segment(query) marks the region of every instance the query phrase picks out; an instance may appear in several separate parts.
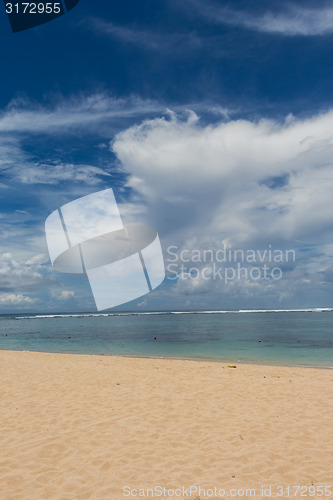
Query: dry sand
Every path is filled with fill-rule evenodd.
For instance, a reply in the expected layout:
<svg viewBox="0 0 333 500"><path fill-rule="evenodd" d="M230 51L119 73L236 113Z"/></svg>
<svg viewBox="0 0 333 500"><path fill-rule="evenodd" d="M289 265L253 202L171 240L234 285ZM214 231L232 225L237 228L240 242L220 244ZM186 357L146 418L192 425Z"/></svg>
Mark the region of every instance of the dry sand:
<svg viewBox="0 0 333 500"><path fill-rule="evenodd" d="M113 500L120 498L154 498L127 496L123 486L139 489L160 486L168 489L194 486L224 488L230 498L248 498L247 492L235 494L236 489L256 489L252 498L264 498L260 488L272 486L271 498L310 498L309 486L331 485L331 495L325 494L322 498L333 498L333 423L333 372L329 370L243 365L233 368L224 363L55 354L0 351L1 385L0 500L88 499ZM180 497L178 489L173 495L155 498L221 498L208 491ZM278 496L278 486L292 487ZM293 485L305 485L296 496Z"/></svg>

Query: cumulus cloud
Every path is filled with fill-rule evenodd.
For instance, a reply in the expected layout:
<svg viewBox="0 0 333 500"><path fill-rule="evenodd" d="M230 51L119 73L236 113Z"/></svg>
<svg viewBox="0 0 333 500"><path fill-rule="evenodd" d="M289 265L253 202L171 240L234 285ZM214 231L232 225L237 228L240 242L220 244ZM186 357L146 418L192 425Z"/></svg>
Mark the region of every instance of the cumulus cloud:
<svg viewBox="0 0 333 500"><path fill-rule="evenodd" d="M38 254L28 259L25 263L28 266L32 266L36 265L39 266L44 264L49 263L49 257L45 254Z"/></svg>
<svg viewBox="0 0 333 500"><path fill-rule="evenodd" d="M41 304L49 310L53 310L61 306L67 301L71 299L76 299L78 294L73 290L67 288L62 281L60 282L52 270L48 255L40 253L24 259L9 252L0 254L0 306L4 308L14 306L21 306L23 307L35 304L35 308L40 308Z"/></svg>
<svg viewBox="0 0 333 500"><path fill-rule="evenodd" d="M175 293L181 296L194 295L199 295L201 296L211 290L211 283L208 278L211 277L211 272L205 273L204 275L198 272L192 273L183 271L179 273L175 288ZM208 279L204 279L206 275Z"/></svg>
<svg viewBox="0 0 333 500"><path fill-rule="evenodd" d="M32 304L36 302L36 299L34 299L28 296L23 296L22 294L6 293L1 293L0 296L0 304L3 305L10 305L8 306L17 305L23 305Z"/></svg>
<svg viewBox="0 0 333 500"><path fill-rule="evenodd" d="M333 112L304 120L290 120L282 124L264 119L257 123L244 120L231 121L214 125L202 126L195 115L191 114L187 121L178 120L175 116L170 120L163 118L147 121L118 134L111 147L122 163L124 170L129 174L128 185L144 196L150 204L156 205L154 212L165 220L171 215L172 220L167 223L169 230L174 230L181 226L185 216L187 225L190 219L194 225L204 219L206 228L217 230L229 238L246 239L259 233L264 226L266 237L276 234L288 238L298 237L321 232L324 238L324 229L330 227L331 219L328 208L331 204L333 133Z"/></svg>
<svg viewBox="0 0 333 500"><path fill-rule="evenodd" d="M42 272L43 266L46 262L45 257L40 255L33 257L27 261L23 262L14 257L11 252L6 252L1 254L0 255L0 280L1 278L0 290L10 290L17 289L21 290L37 289L44 281L43 273Z"/></svg>
<svg viewBox="0 0 333 500"><path fill-rule="evenodd" d="M140 209L145 208L147 221L159 230L165 245L176 244L180 250L186 248L218 248L224 241L235 248L267 248L270 244L277 248L294 248L297 252L311 245L320 253L315 260L323 265L329 258L325 249L332 241L333 139L333 111L306 119L287 118L284 123L271 120L261 120L257 122L238 120L203 126L195 113L190 113L187 120L179 119L176 115L146 121L117 135L111 146L120 160L124 170L128 175L128 184L136 194L134 209L140 199L144 200ZM303 272L297 278L299 287L306 273L310 272L310 281L314 282L315 264L308 254L306 259L301 252ZM199 281L191 284L193 292L206 284ZM182 289L189 291L189 283L181 283ZM287 286L285 281L283 293L287 294ZM281 282L274 287L283 287Z"/></svg>
<svg viewBox="0 0 333 500"><path fill-rule="evenodd" d="M68 290L62 290L60 296L60 300L67 300L74 297L76 292Z"/></svg>

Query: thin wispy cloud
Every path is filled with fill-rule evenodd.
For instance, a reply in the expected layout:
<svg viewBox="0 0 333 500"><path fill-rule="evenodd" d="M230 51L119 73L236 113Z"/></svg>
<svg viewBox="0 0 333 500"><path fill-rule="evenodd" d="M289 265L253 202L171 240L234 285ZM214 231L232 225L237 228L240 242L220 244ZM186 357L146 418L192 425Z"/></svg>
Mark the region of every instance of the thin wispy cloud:
<svg viewBox="0 0 333 500"><path fill-rule="evenodd" d="M126 99L116 99L104 94L97 93L89 96L65 99L59 99L57 103L51 106L35 104L23 99L14 100L4 109L0 113L0 171L3 175L4 180L13 183L54 185L66 182L73 182L89 185L99 184L102 179L110 175L106 170L87 163L76 164L65 161L50 159L50 152L39 147L39 158L25 149L25 140L32 141L41 134L50 138L67 139L68 134L72 134L76 137L81 137L92 133L101 136L117 131L130 120L149 115L153 116L162 112L163 106L153 101L131 96ZM41 156L45 157L44 161Z"/></svg>
<svg viewBox="0 0 333 500"><path fill-rule="evenodd" d="M111 177L111 175L100 168L89 165L60 164L54 163L45 164L45 163L38 164L28 163L23 168L17 167L16 170L16 180L23 184L34 184L55 185L64 182L77 182L90 185L95 185L101 183L101 177Z"/></svg>
<svg viewBox="0 0 333 500"><path fill-rule="evenodd" d="M0 132L6 140L6 149L9 149L11 142L15 141L12 134L32 134L36 133L49 134L58 134L75 133L76 135L101 131L107 125L109 131L117 132L127 126L126 120L141 120L147 117L159 116L164 113L168 113L167 106L161 102L151 99L144 99L134 95L123 98L114 98L105 93L96 93L91 95L64 99L58 99L57 103L50 106L46 105L37 105L31 102L20 99L13 99L6 109L0 110ZM173 110L179 113L192 109L198 112L203 111L212 115L226 117L234 111L217 104L208 103L204 100L199 102L187 102L172 106Z"/></svg>
<svg viewBox="0 0 333 500"><path fill-rule="evenodd" d="M189 6L211 22L221 24L243 27L255 31L282 35L287 36L320 36L328 35L333 33L333 7L315 8L305 7L297 4L287 4L283 11L267 11L263 13L253 13L243 10L237 10L226 7L222 7L218 4L213 2L200 0L186 0Z"/></svg>
<svg viewBox="0 0 333 500"><path fill-rule="evenodd" d="M98 137L108 138L120 130L127 128L128 122L140 121L148 117L165 115L172 116L172 112L159 102L132 96L122 99L116 99L104 94L94 94L90 96L64 99L52 106L42 105L37 106L28 101L20 99L12 101L6 109L0 111L0 170L6 182L30 185L55 185L74 182L81 185L92 186L107 180L110 175L110 168L104 164L100 167L90 163L72 163L63 159L54 160L48 149L44 150L39 147L39 153L37 157L25 148L25 141L31 142L41 135L48 136L48 141L56 138L61 142L63 137L66 142L68 135L73 134L76 139L93 133L99 141ZM210 106L203 102L191 107L207 109L216 118L228 118L228 110L218 106ZM175 106L175 110L181 113L187 112L185 104L180 106ZM57 156L66 158L66 152L61 151ZM7 183L2 186L7 189ZM67 141L65 148L69 145Z"/></svg>
<svg viewBox="0 0 333 500"><path fill-rule="evenodd" d="M179 33L162 33L148 29L140 28L136 26L122 26L99 19L90 19L89 22L96 33L106 35L122 42L132 44L139 47L154 51L169 51L183 53L184 51L203 48L203 41L195 32Z"/></svg>
<svg viewBox="0 0 333 500"><path fill-rule="evenodd" d="M3 180L8 181L9 184L0 185L0 188L8 189L8 186L14 183L25 184L33 184L56 185L65 182L75 182L88 185L95 185L101 182L104 177L110 177L110 173L98 167L87 164L77 164L53 161L43 162L37 161L26 152L25 152L21 143L18 139L8 141L4 138L0 136L0 170Z"/></svg>
<svg viewBox="0 0 333 500"><path fill-rule="evenodd" d="M106 121L125 119L138 117L152 113L157 113L162 111L161 104L149 99L144 99L134 96L129 97L125 99L116 99L104 94L95 94L85 97L59 100L57 104L50 107L46 105L37 105L21 99L12 101L8 107L0 113L0 133L13 133L11 132L23 133L46 132L63 133L72 129L76 131L85 129L91 131L95 125Z"/></svg>
<svg viewBox="0 0 333 500"><path fill-rule="evenodd" d="M333 33L333 8L319 9L311 9L298 6L291 6L286 13L278 14L270 12L266 13L261 17L257 18L253 16L246 15L241 15L238 22L251 29L271 33L275 33L290 36L308 36L325 35ZM235 15L235 21L237 22L237 15Z"/></svg>

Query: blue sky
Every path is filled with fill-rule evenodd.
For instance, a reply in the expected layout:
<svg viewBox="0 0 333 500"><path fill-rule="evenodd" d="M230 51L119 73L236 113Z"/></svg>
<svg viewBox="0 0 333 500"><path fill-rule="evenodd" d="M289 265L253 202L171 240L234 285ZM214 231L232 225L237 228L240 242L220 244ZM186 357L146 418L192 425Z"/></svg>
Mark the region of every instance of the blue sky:
<svg viewBox="0 0 333 500"><path fill-rule="evenodd" d="M167 269L170 245L193 256L193 252L225 247L244 250L295 249L296 262L281 262L282 279L257 280L242 276L227 283L220 279L202 279L201 270L211 262L187 262L176 280L168 280L148 296L124 305L121 309L228 309L332 306L333 250L332 234L333 70L333 8L331 2L302 0L297 2L198 0L82 1L68 14L38 27L12 35L4 9L0 4L0 35L2 43L0 93L0 212L1 234L0 263L0 311L76 311L95 310L87 280L55 272L49 260L44 231L45 218L61 204L112 186L125 221L154 226L161 238Z"/></svg>

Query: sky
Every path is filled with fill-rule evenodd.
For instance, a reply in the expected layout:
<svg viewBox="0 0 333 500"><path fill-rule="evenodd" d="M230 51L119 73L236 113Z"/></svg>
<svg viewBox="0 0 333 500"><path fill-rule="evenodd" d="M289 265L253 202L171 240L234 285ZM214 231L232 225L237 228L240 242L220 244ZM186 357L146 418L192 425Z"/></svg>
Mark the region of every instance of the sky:
<svg viewBox="0 0 333 500"><path fill-rule="evenodd" d="M112 187L124 222L152 226L160 236L166 269L166 280L153 292L121 306L118 310L221 310L332 307L333 287L333 236L332 232L333 150L333 6L331 1L209 0L82 0L64 15L45 24L12 34L3 3L0 7L1 66L0 93L0 313L96 311L87 277L60 273L52 269L45 237L45 219L57 208L83 196Z"/></svg>

